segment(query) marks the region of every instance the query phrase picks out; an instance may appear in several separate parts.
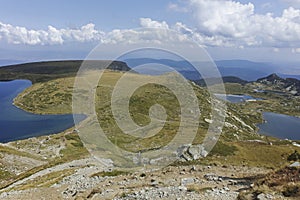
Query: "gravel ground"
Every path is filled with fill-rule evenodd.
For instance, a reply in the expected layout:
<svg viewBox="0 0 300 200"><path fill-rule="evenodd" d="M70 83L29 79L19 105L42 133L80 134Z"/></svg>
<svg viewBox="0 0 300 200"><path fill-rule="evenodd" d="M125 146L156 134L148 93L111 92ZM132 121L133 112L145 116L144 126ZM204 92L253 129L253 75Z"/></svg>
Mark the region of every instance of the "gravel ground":
<svg viewBox="0 0 300 200"><path fill-rule="evenodd" d="M93 159L89 158L70 162L41 171L29 177L19 181L9 187L10 191L0 193L0 199L5 199L9 200L16 199L25 200L29 199L33 200L48 199L46 200L57 199L91 199L95 200L112 199L118 200L151 199L172 199L176 200L183 199L191 200L189 199L227 200L236 199L240 190L251 187L252 181L249 177L269 172L269 170L262 168L239 167L227 166L206 166L202 165L190 166L168 167L155 171L146 171L148 172L139 171L129 174L110 177L106 177L94 176L98 172L112 170L112 166L105 159L101 165ZM75 167L78 169L71 175L66 177L49 187L45 188L38 188L20 191L14 191L14 187L33 179L54 171L58 171ZM259 199L282 199L271 194L261 195Z"/></svg>

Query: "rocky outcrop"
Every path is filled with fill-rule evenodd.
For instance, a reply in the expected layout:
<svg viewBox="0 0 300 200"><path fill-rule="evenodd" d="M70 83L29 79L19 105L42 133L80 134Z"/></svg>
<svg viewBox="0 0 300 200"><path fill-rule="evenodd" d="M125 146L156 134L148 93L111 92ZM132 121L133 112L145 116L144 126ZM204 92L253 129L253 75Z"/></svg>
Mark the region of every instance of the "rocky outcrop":
<svg viewBox="0 0 300 200"><path fill-rule="evenodd" d="M293 78L288 78L284 79L280 77L276 74L272 74L268 76L263 78L258 79L257 82L263 84L274 87L283 91L283 92L287 92L293 95L295 95L299 96L300 94L300 80Z"/></svg>
<svg viewBox="0 0 300 200"><path fill-rule="evenodd" d="M277 75L277 74L274 73L270 75L269 76L258 79L257 82L269 84L275 84L280 82L284 82L286 80L282 78Z"/></svg>
<svg viewBox="0 0 300 200"><path fill-rule="evenodd" d="M199 144L197 145L185 145L179 148L178 148L177 152L178 156L179 157L181 161L188 161L197 160L197 159L206 157L208 153L204 148L203 145Z"/></svg>

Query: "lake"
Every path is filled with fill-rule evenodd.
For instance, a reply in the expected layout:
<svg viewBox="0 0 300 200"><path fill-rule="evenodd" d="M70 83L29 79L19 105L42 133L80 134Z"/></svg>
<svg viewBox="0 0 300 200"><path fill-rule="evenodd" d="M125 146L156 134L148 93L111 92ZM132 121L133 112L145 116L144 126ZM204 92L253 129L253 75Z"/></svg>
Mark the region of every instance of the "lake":
<svg viewBox="0 0 300 200"><path fill-rule="evenodd" d="M262 99L255 98L251 96L247 95L240 95L224 94L214 94L216 97L222 100L233 103L240 103L248 101L253 101L260 100Z"/></svg>
<svg viewBox="0 0 300 200"><path fill-rule="evenodd" d="M29 113L18 108L13 105L13 99L21 92L28 87L31 86L31 82L27 80L16 80L12 81L0 81L0 142L7 142L32 137L57 133L61 132L75 125L72 114L58 115L40 115ZM83 115L79 115L79 118L83 119L86 117Z"/></svg>
<svg viewBox="0 0 300 200"><path fill-rule="evenodd" d="M258 125L260 134L267 135L283 139L298 140L300 140L300 118L287 115L273 113L271 112L265 112L264 111L263 116L266 122Z"/></svg>

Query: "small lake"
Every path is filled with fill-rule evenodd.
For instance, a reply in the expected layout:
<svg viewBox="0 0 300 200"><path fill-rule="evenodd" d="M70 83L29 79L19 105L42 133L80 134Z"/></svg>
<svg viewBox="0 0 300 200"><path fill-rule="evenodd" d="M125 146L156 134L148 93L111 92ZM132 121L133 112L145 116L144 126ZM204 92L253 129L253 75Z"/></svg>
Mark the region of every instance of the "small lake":
<svg viewBox="0 0 300 200"><path fill-rule="evenodd" d="M248 95L240 95L224 94L214 94L216 97L222 100L233 103L240 103L253 100L252 101L260 100L262 99L258 99Z"/></svg>
<svg viewBox="0 0 300 200"><path fill-rule="evenodd" d="M26 112L18 108L13 105L13 99L21 92L28 87L31 86L31 82L27 80L16 80L4 82L0 81L0 142L7 142L32 137L57 133L61 132L75 125L72 114L60 115L38 115ZM84 119L84 115L79 115L79 118Z"/></svg>
<svg viewBox="0 0 300 200"><path fill-rule="evenodd" d="M295 117L287 115L273 113L271 112L265 112L264 111L263 116L266 122L258 125L259 129L259 133L265 135L272 136L277 138L295 140L300 140L300 118Z"/></svg>

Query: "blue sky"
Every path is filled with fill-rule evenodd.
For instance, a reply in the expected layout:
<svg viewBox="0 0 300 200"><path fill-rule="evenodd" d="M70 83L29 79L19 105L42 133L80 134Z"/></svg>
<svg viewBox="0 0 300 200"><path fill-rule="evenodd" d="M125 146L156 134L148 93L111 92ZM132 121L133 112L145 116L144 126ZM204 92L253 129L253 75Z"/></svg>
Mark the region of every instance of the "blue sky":
<svg viewBox="0 0 300 200"><path fill-rule="evenodd" d="M139 24L139 18L144 17L153 17L159 20L167 20L172 22L176 21L176 17L177 13L171 12L167 12L167 4L172 1L166 0L143 1L139 0L128 0L124 1L116 0L103 1L95 0L79 0L75 1L69 0L54 0L50 1L30 0L28 1L14 0L5 1L1 1L0 18L3 22L20 26L24 26L28 28L39 29L45 29L49 25L50 25L60 28L68 27L73 28L79 27L88 23L94 23L99 29L107 31L118 28L136 28Z"/></svg>
<svg viewBox="0 0 300 200"><path fill-rule="evenodd" d="M182 34L187 34L203 46L214 59L246 59L250 60L283 63L300 61L300 0L242 0L238 1L226 0L128 0L124 1L116 0L84 0L59 0L44 1L36 0L0 0L0 59L35 60L64 59L82 59L99 43L119 42L120 36L126 34L127 39L131 37L130 30L137 28L159 27L178 31ZM141 39L135 34L135 38Z"/></svg>

